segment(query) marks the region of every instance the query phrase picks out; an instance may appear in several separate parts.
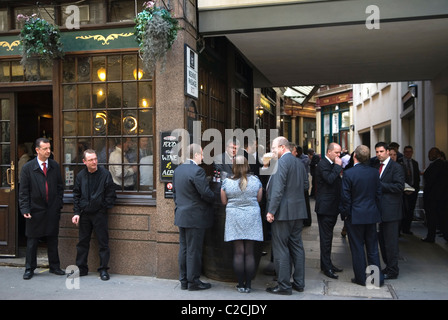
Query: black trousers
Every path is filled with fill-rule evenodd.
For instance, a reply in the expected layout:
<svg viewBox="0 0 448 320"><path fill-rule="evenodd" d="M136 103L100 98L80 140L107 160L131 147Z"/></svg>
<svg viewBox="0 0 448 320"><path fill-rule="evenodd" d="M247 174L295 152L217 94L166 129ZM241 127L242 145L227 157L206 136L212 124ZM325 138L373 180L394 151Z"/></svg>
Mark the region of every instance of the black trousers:
<svg viewBox="0 0 448 320"><path fill-rule="evenodd" d="M199 282L202 269L202 252L205 233L205 228L187 228L179 227L179 253L178 257L179 269L179 280L183 283L193 284Z"/></svg>
<svg viewBox="0 0 448 320"><path fill-rule="evenodd" d="M327 215L317 214L319 230L320 246L320 264L321 270L325 271L329 270L333 268L333 264L331 260L331 253L332 247L333 233L334 227L337 221L338 215Z"/></svg>
<svg viewBox="0 0 448 320"><path fill-rule="evenodd" d="M378 236L382 258L386 265L385 272L391 275L398 275L399 273L398 261L399 251L399 236L400 220L396 221L384 222L379 223L379 232Z"/></svg>
<svg viewBox="0 0 448 320"><path fill-rule="evenodd" d="M413 192L410 194L406 194L406 192L403 196L403 218L401 224L401 231L404 232L410 232L410 230L414 214L414 210L416 205L416 203L418 196L418 192Z"/></svg>
<svg viewBox="0 0 448 320"><path fill-rule="evenodd" d="M98 213L83 214L80 216L79 227L79 241L77 245L77 249L76 264L80 270L81 273L88 272L88 265L87 263L90 245L91 236L93 231L95 232L98 243L99 249L100 265L97 271L103 270L107 270L110 258L109 238L108 229L108 217L107 213L98 212Z"/></svg>
<svg viewBox="0 0 448 320"><path fill-rule="evenodd" d="M34 271L37 266L37 251L39 242L39 238L28 237L27 240L26 256L25 269L27 270ZM47 236L47 251L50 270L60 269L60 262L58 252L58 236Z"/></svg>

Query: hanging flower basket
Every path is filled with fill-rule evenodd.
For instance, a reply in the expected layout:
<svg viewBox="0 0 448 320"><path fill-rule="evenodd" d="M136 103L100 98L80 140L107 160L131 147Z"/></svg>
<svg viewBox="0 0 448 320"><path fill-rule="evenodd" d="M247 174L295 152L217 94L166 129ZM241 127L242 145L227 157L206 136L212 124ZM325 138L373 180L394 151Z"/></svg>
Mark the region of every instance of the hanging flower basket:
<svg viewBox="0 0 448 320"><path fill-rule="evenodd" d="M60 40L60 32L58 27L51 24L45 20L40 18L35 13L31 16L27 16L20 14L16 17L18 21L24 21L24 24L20 32L20 38L22 54L21 65L26 69L35 58L39 58L39 61L50 66L54 59L63 57L64 55L62 44Z"/></svg>
<svg viewBox="0 0 448 320"><path fill-rule="evenodd" d="M177 20L172 17L169 11L163 8L156 7L154 1L148 1L143 4L144 8L142 12L138 13L135 22L135 36L139 46L139 52L144 64L144 68L151 74L153 74L157 63L160 59L162 63L161 68L161 72L164 71L166 63L166 54L172 46L177 37L178 30L180 30Z"/></svg>

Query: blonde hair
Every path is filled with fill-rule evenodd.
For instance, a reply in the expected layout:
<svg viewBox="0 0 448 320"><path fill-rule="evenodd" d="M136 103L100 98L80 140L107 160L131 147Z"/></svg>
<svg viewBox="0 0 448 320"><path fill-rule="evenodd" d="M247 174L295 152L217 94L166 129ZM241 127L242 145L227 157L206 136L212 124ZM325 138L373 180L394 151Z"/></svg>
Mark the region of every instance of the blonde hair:
<svg viewBox="0 0 448 320"><path fill-rule="evenodd" d="M247 159L243 156L241 155L237 155L239 156L236 156L232 166L233 177L231 178L235 180L240 179L239 186L243 192L246 188L248 183L247 174L249 170L249 167Z"/></svg>

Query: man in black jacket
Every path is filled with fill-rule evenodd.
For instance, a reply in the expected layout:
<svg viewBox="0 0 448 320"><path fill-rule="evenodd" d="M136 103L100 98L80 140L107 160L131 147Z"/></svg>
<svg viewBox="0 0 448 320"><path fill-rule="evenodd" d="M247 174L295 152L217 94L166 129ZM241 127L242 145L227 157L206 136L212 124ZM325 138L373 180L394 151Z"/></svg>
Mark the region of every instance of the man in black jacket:
<svg viewBox="0 0 448 320"><path fill-rule="evenodd" d="M73 191L74 205L74 216L71 221L78 226L79 223L79 241L77 245L77 252L76 263L80 272L80 276L88 275L88 268L87 261L92 231L94 229L99 245L100 267L98 268L101 280L109 280L108 267L110 256L108 229L108 222L107 209L113 207L116 198L115 189L112 177L109 171L102 167L98 167L98 160L95 150L87 149L83 155L83 162L87 167L79 172L76 178Z"/></svg>
<svg viewBox="0 0 448 320"><path fill-rule="evenodd" d="M337 279L338 277L335 273L343 270L333 265L331 258L332 241L333 237L333 232L339 213L339 207L341 188L341 184L342 160L340 159L341 147L338 143L329 143L326 154L317 165L316 174L317 185L315 211L317 215L319 229L320 247L320 267L324 274L330 278Z"/></svg>
<svg viewBox="0 0 448 320"><path fill-rule="evenodd" d="M35 143L37 156L34 160L27 162L23 167L21 172L20 181L19 202L20 210L26 220L26 229L27 243L25 269L23 279L28 280L33 277L35 268L37 267L37 253L39 238L46 237L47 242L49 266L50 272L59 275L65 275L65 272L60 269L60 262L58 252L58 241L60 213L63 203L63 189L62 180L58 163L50 158L51 154L51 145L49 140L45 138L38 138Z"/></svg>

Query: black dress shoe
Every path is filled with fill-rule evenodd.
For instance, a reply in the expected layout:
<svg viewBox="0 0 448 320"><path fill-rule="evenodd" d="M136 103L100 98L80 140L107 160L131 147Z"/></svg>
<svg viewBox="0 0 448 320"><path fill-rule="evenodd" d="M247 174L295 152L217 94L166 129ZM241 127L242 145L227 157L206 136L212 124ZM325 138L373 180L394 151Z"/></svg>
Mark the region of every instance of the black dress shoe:
<svg viewBox="0 0 448 320"><path fill-rule="evenodd" d="M386 280L397 279L398 277L398 275L396 274L384 273L384 279Z"/></svg>
<svg viewBox="0 0 448 320"><path fill-rule="evenodd" d="M58 269L50 269L49 272L57 275L65 275L66 273L62 270L60 268Z"/></svg>
<svg viewBox="0 0 448 320"><path fill-rule="evenodd" d="M209 283L205 283L201 281L199 281L199 282L191 284L188 287L188 291L192 291L205 290L211 288L211 284Z"/></svg>
<svg viewBox="0 0 448 320"><path fill-rule="evenodd" d="M292 294L292 290L290 289L282 289L278 286L274 286L276 287L269 287L265 290L269 293L281 295L290 295Z"/></svg>
<svg viewBox="0 0 448 320"><path fill-rule="evenodd" d="M30 270L26 270L23 276L23 277L24 280L28 280L32 278L34 274L34 271Z"/></svg>
<svg viewBox="0 0 448 320"><path fill-rule="evenodd" d="M294 283L292 283L292 288L297 291L299 292L303 292L304 290L304 288L302 287L300 287Z"/></svg>
<svg viewBox="0 0 448 320"><path fill-rule="evenodd" d="M337 275L332 271L334 270L325 270L324 273L327 277L329 277L333 279L338 279L338 275Z"/></svg>
<svg viewBox="0 0 448 320"><path fill-rule="evenodd" d="M352 278L351 281L352 283L357 284L363 286L365 286L365 283L363 283L360 281L358 281L354 278Z"/></svg>
<svg viewBox="0 0 448 320"><path fill-rule="evenodd" d="M341 272L344 270L337 267L333 266L332 266L331 270L334 272Z"/></svg>
<svg viewBox="0 0 448 320"><path fill-rule="evenodd" d="M434 243L435 241L436 240L432 240L427 238L422 238L421 241L430 243Z"/></svg>
<svg viewBox="0 0 448 320"><path fill-rule="evenodd" d="M107 271L105 270L101 270L100 272L100 276L101 280L106 281L110 279L110 277Z"/></svg>
<svg viewBox="0 0 448 320"><path fill-rule="evenodd" d="M188 288L188 282L182 281L181 282L181 290L187 290Z"/></svg>

